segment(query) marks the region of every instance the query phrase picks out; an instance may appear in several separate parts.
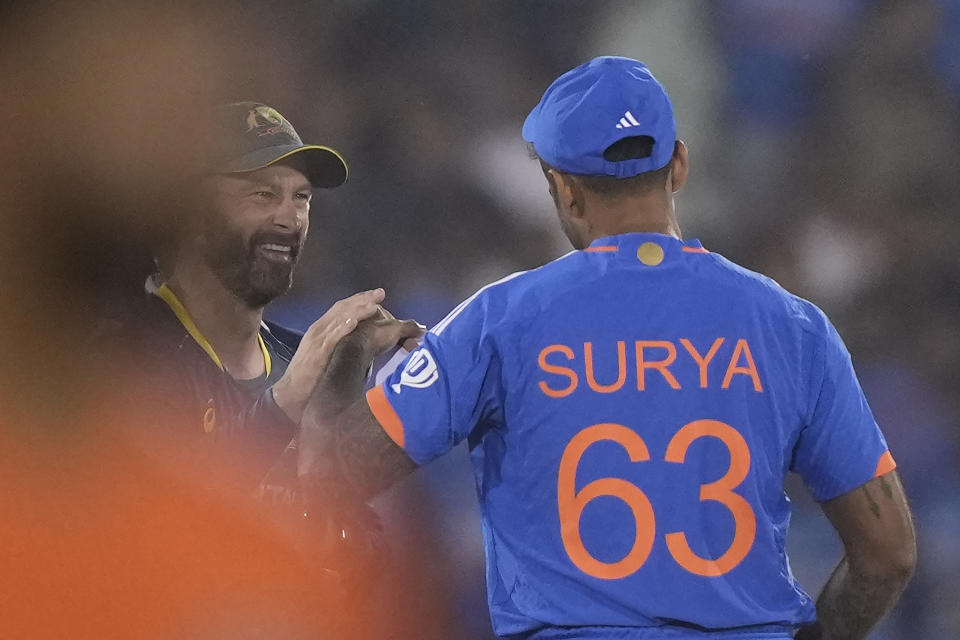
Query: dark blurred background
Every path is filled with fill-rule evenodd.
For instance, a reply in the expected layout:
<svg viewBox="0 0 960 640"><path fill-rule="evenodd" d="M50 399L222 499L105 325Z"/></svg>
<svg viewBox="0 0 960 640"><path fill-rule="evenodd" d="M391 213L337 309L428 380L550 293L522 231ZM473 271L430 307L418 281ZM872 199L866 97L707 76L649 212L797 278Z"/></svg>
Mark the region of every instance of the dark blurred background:
<svg viewBox="0 0 960 640"><path fill-rule="evenodd" d="M100 439L104 411L95 363L123 355L84 350L85 339L141 288L154 242L183 215L183 182L197 166L202 109L218 101L261 100L283 112L306 141L333 146L351 163L348 184L316 197L308 246L292 293L268 307L272 319L303 330L334 301L358 290L383 285L391 311L432 324L478 287L514 271L532 268L567 252L537 163L528 159L519 131L524 118L556 75L598 54L628 55L645 61L669 91L691 160L690 182L677 199L683 233L820 305L834 321L851 350L868 398L893 450L917 519L921 559L916 577L894 614L871 637L881 640L956 638L960 630L960 428L960 262L953 251L960 242L960 0L789 0L511 1L288 0L220 3L9 3L0 8L0 190L0 320L6 328L0 394L4 473L5 532L10 541L28 537L16 518L33 517L40 494L59 505L59 484L34 488L52 460L74 459ZM377 500L399 558L410 558L397 634L458 638L489 639L478 514L466 452L460 449ZM791 493L796 507L789 544L794 572L812 594L818 591L842 550L818 509L798 484ZM21 590L6 575L0 596ZM32 566L22 553L14 562L21 572Z"/></svg>

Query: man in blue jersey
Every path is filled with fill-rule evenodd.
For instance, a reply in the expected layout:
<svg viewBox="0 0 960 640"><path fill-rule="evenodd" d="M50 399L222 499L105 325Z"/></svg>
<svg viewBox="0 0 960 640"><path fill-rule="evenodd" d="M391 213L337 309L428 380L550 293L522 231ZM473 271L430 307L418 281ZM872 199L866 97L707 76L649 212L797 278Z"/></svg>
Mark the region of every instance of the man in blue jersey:
<svg viewBox="0 0 960 640"><path fill-rule="evenodd" d="M396 340L397 329L384 319L365 322L340 344L303 418L300 473L306 481L335 462L357 492L367 497L468 439L482 512L490 612L497 635L512 638L792 638L862 639L895 602L913 570L916 549L910 513L890 454L858 384L848 353L828 318L812 304L680 236L672 196L687 180L688 162L666 93L644 65L634 60L604 56L574 69L554 81L524 124L523 135L541 162L563 229L577 250L534 271L515 274L482 289L436 325L396 372L361 398L364 362ZM784 549L790 510L783 486L789 470L800 474L838 532L847 552L815 604L793 578Z"/></svg>

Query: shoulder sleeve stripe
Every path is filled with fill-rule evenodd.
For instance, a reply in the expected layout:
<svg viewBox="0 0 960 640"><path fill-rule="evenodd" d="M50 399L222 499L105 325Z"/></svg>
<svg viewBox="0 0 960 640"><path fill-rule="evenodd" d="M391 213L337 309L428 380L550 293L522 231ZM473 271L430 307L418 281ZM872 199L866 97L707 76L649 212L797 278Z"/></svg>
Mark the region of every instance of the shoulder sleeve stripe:
<svg viewBox="0 0 960 640"><path fill-rule="evenodd" d="M888 449L880 458L877 465L874 477L879 477L893 471L897 465L889 450Z"/></svg>
<svg viewBox="0 0 960 640"><path fill-rule="evenodd" d="M405 441L403 423L387 399L382 385L371 388L366 395L367 403L374 417L394 443L403 449Z"/></svg>
<svg viewBox="0 0 960 640"><path fill-rule="evenodd" d="M462 302L456 307L442 320L429 331L436 335L440 335L455 318L473 301L482 293L486 290L492 287L506 282L528 272L526 271L521 271L509 275L499 280L484 286L471 296Z"/></svg>

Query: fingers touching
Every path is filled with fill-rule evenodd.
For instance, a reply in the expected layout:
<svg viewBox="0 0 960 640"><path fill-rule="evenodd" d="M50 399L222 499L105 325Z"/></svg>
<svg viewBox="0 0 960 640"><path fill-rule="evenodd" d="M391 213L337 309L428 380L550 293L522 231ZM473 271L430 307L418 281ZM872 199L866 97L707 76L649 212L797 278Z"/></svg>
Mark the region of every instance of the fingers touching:
<svg viewBox="0 0 960 640"><path fill-rule="evenodd" d="M385 299L385 291L381 288L358 293L334 304L325 316L331 315L332 324L336 325L345 323L354 326L362 320L375 316L380 309L379 304Z"/></svg>

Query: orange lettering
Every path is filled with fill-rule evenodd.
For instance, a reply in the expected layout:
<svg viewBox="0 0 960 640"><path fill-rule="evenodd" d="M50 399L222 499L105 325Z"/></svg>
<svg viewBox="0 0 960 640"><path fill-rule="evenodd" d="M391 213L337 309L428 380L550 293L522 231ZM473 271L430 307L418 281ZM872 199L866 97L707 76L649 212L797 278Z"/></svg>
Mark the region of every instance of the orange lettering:
<svg viewBox="0 0 960 640"><path fill-rule="evenodd" d="M728 389L734 374L744 374L751 377L755 392L761 392L763 390L753 357L746 339L739 339L737 342L725 375L722 384L722 389ZM747 365L745 368L738 365L741 354L745 357Z"/></svg>
<svg viewBox="0 0 960 640"><path fill-rule="evenodd" d="M625 343L624 341L617 341L618 370L618 377L615 383L606 385L597 383L595 378L593 362L593 346L591 342L584 343L585 368L586 377L589 387L594 391L600 393L612 393L617 391L624 385L627 373Z"/></svg>
<svg viewBox="0 0 960 640"><path fill-rule="evenodd" d="M705 356L700 355L689 340L681 337L680 342L685 348L698 365L700 374L700 388L708 388L708 372L707 368L710 362L716 354L725 339L721 337L716 339Z"/></svg>
<svg viewBox="0 0 960 640"><path fill-rule="evenodd" d="M560 398L570 395L578 387L578 377L573 369L557 365L551 365L546 362L546 357L551 353L558 352L562 354L569 360L574 360L574 353L570 348L564 345L550 345L541 351L538 358L538 363L540 367L544 372L557 375L566 376L570 382L568 386L562 389L554 389L547 385L545 381L539 381L539 386L542 392L546 395L553 398Z"/></svg>
<svg viewBox="0 0 960 640"><path fill-rule="evenodd" d="M676 433L668 445L664 460L674 463L684 463L690 444L701 437L713 437L722 441L729 451L730 464L724 476L716 481L700 486L700 501L716 501L728 508L734 517L735 528L733 540L730 546L719 558L713 559L700 557L690 549L685 532L680 531L669 533L664 537L670 553L681 567L694 574L707 577L720 576L730 571L740 564L752 548L756 533L756 518L753 509L745 498L733 491L746 479L749 472L751 458L749 448L742 435L730 425L719 421L704 419L689 423Z"/></svg>
<svg viewBox="0 0 960 640"><path fill-rule="evenodd" d="M637 364L637 388L641 391L645 390L645 369L657 369L672 389L681 389L680 385L668 369L669 365L673 363L676 358L676 350L674 344L668 341L636 341L635 345ZM644 348L661 348L667 350L667 355L665 359L657 361L645 361L643 352Z"/></svg>
<svg viewBox="0 0 960 640"><path fill-rule="evenodd" d="M623 479L606 477L595 480L576 491L576 476L580 460L588 448L598 441L612 441L624 448L632 463L650 460L649 450L641 437L625 426L613 423L603 423L586 428L573 437L563 452L559 466L557 490L559 519L561 526L561 540L571 561L586 574L604 580L621 579L637 571L644 565L652 550L656 534L655 515L650 501L641 489ZM635 523L635 540L628 554L617 562L607 562L596 559L585 547L580 535L580 519L588 503L602 495L620 499L632 510Z"/></svg>
<svg viewBox="0 0 960 640"><path fill-rule="evenodd" d="M597 442L610 441L620 445L633 463L650 461L650 453L642 437L624 425L613 423L600 423L583 429L570 440L561 457L557 483L557 499L561 538L569 559L583 572L598 579L611 580L621 579L641 570L652 552L656 536L656 520L652 504L641 488L626 480L615 477L603 477L590 482L577 491L576 480L579 464L587 449ZM756 515L749 501L736 492L749 475L751 460L750 449L742 435L732 426L716 420L702 419L688 423L674 434L667 446L664 460L671 463L684 464L691 444L700 438L712 437L720 440L728 450L730 459L727 470L720 479L700 485L699 500L718 502L729 510L734 519L735 529L730 546L717 558L698 556L690 546L686 534L682 529L664 535L667 549L677 564L692 574L707 577L721 576L733 570L749 555L756 537ZM635 540L629 552L618 561L608 562L597 559L586 549L580 534L580 523L586 506L597 497L618 498L631 509L635 523ZM691 467L697 469L696 461L692 461ZM693 522L703 522L698 516Z"/></svg>

